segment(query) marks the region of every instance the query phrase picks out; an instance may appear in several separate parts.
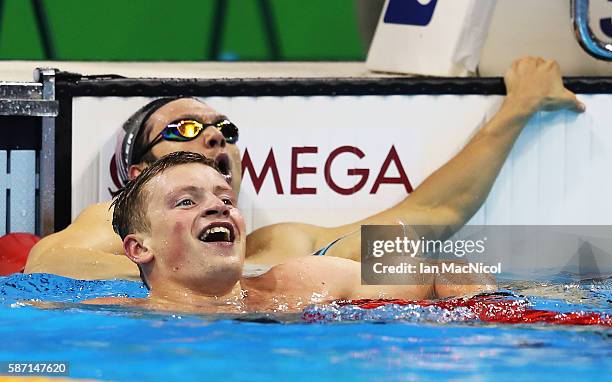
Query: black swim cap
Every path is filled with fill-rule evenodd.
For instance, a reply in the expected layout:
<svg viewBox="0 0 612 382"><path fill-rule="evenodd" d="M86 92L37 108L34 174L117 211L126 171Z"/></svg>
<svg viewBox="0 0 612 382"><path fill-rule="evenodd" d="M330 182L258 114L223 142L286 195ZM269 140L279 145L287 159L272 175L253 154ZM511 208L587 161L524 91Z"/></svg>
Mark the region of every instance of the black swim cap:
<svg viewBox="0 0 612 382"><path fill-rule="evenodd" d="M182 97L164 97L152 101L139 109L130 117L126 121L123 125L122 130L117 138L117 144L114 157L118 175L124 186L129 181L128 170L135 160L141 159L135 157L142 148L140 147L135 147L140 134L144 131L144 126L151 115L161 107L171 102L181 98Z"/></svg>

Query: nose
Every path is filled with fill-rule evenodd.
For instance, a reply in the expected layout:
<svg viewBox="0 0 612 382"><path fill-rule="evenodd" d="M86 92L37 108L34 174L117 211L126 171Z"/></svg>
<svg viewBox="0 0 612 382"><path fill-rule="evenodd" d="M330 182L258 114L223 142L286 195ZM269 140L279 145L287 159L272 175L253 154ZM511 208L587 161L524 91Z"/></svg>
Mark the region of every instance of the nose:
<svg viewBox="0 0 612 382"><path fill-rule="evenodd" d="M208 126L204 132L204 144L207 149L213 149L217 148L221 149L225 147L227 143L223 135L217 128L213 126Z"/></svg>
<svg viewBox="0 0 612 382"><path fill-rule="evenodd" d="M215 200L207 206L203 212L203 216L222 216L226 217L229 216L230 212L229 206L224 203L217 196L212 196Z"/></svg>

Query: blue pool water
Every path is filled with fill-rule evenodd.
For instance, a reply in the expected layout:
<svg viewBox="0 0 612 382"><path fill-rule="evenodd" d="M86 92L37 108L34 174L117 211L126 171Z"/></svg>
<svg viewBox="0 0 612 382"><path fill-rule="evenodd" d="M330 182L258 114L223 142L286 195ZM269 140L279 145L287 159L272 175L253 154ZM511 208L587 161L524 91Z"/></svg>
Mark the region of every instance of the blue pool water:
<svg viewBox="0 0 612 382"><path fill-rule="evenodd" d="M385 306L365 313L359 307L318 307L309 309L332 312L343 319L319 323L306 323L297 315L251 316L237 320L227 316L188 316L113 307L81 306L76 301L101 296L146 296L146 290L140 283L121 281L80 281L49 275L18 275L0 278L0 361L50 360L70 362L70 377L109 380L183 380L264 381L275 380L340 381L480 380L507 381L609 380L612 375L612 329L598 326L514 325L495 325L481 323L466 315L416 307ZM594 311L612 314L612 280L579 282L566 275L543 282L507 282L503 287L517 298L527 299L533 308L561 311ZM20 303L32 299L59 302L57 309L45 310Z"/></svg>

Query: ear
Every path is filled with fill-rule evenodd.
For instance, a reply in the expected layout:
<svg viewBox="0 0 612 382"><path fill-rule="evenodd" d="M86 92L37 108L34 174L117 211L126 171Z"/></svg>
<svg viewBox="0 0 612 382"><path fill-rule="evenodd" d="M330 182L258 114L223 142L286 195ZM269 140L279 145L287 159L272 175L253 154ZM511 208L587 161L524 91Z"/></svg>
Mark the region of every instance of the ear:
<svg viewBox="0 0 612 382"><path fill-rule="evenodd" d="M135 179L147 166L147 165L143 163L138 163L140 164L135 164L130 166L128 170L128 177L131 179Z"/></svg>
<svg viewBox="0 0 612 382"><path fill-rule="evenodd" d="M151 250L145 246L144 239L141 235L137 234L131 234L126 236L123 242L123 246L127 257L135 263L140 265L148 263L153 260L153 254Z"/></svg>

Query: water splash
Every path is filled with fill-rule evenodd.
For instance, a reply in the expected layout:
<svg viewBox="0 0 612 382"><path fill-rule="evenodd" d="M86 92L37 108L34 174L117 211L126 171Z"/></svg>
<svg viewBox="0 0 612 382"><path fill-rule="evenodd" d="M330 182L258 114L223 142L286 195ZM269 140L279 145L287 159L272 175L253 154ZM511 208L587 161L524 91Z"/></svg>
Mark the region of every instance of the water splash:
<svg viewBox="0 0 612 382"><path fill-rule="evenodd" d="M467 298L458 298L434 301L426 300L420 301L398 300L368 300L338 301L330 305L309 307L302 314L303 319L309 322L362 321L388 322L393 321L440 323L476 321L486 323L521 324L537 324L542 323L562 325L591 325L612 326L612 315L606 313L582 310L566 311L539 309L535 309L527 298L515 294L510 291L489 294L483 294Z"/></svg>

